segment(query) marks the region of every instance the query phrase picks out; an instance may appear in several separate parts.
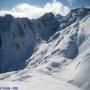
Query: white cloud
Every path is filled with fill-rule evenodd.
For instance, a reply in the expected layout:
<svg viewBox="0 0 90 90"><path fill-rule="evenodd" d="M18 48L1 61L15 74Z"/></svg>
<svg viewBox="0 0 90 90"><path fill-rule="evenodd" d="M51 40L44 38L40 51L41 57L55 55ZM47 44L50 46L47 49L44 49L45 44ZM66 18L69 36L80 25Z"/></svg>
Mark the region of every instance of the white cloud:
<svg viewBox="0 0 90 90"><path fill-rule="evenodd" d="M27 17L31 19L33 18L37 18L48 12L53 12L54 14L58 14L58 13L62 15L66 15L70 10L68 7L59 2L55 0L53 0L53 3L48 3L46 4L42 7L29 4L25 3L20 4L8 11L2 11L4 10L0 11L0 15L9 14L10 14L16 17Z"/></svg>

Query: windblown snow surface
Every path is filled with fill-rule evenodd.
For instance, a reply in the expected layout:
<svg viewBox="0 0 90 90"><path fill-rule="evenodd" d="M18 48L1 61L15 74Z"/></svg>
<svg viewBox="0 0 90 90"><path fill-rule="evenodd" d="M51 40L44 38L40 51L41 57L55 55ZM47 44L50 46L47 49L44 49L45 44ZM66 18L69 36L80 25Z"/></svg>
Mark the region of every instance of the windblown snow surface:
<svg viewBox="0 0 90 90"><path fill-rule="evenodd" d="M13 87L15 86L19 88L19 90L90 90L90 10L83 8L79 8L81 9L76 9L71 11L67 16L63 17L60 16L60 19L57 21L58 20L54 18L50 13L47 19L47 15L42 17L44 19L39 18L38 20L32 22L35 22L34 29L36 29L37 28L37 23L41 23L38 26L41 28L38 28L42 30L35 32L34 33L36 34L29 34L30 33L29 31L25 31L25 33L28 32L28 33L24 39L25 39L29 42L23 45L22 47L23 49L19 52L17 53L21 53L21 51L24 51L24 53L22 53L23 56L26 51L28 53L33 53L31 54L30 54L30 58L27 58L25 64L26 62L26 67L22 70L12 71L11 69L12 72L6 72L0 74L0 87L6 86L9 87ZM32 49L27 47L27 48L25 51L26 46L32 45L31 42L33 42L33 48L35 45L34 53ZM41 20L43 20L43 21L46 26L46 27L42 24ZM53 28L56 29L56 33L55 31L53 32ZM48 21L48 18L51 19L51 22ZM32 40L33 41L29 41L29 35L30 35L30 40ZM39 41L40 42L36 43L38 39ZM29 50L32 50L32 52L29 52ZM16 43L18 40L19 39L16 39ZM55 25L56 21L57 23L57 25ZM2 68L7 68L3 66ZM52 31L48 31L48 30L52 30ZM8 59L11 61L12 57L11 59ZM13 63L12 66L13 64L15 68L15 66ZM69 18L69 19L66 18L70 17ZM14 52L13 55L15 54L16 55ZM10 69L8 69L9 71L10 71ZM26 42L25 40L24 43ZM53 22L52 20L53 18Z"/></svg>

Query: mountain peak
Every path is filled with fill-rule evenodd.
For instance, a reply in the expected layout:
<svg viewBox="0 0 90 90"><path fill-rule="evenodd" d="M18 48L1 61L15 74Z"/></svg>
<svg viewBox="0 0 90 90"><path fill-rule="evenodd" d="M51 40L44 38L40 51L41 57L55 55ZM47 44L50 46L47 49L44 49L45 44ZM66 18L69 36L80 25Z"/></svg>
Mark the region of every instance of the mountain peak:
<svg viewBox="0 0 90 90"><path fill-rule="evenodd" d="M89 14L90 13L90 9L88 8L81 7L83 8L78 8L71 10L69 14L67 15L70 15L71 18L73 16L76 17L74 16L82 18Z"/></svg>
<svg viewBox="0 0 90 90"><path fill-rule="evenodd" d="M39 19L46 22L49 22L55 18L54 14L50 12L48 13L46 13L41 17Z"/></svg>

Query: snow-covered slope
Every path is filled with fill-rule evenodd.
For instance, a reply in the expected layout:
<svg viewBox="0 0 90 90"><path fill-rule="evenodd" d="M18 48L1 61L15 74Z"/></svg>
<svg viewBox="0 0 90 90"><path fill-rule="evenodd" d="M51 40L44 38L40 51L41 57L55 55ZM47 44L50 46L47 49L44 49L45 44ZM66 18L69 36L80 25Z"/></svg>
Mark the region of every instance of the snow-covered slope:
<svg viewBox="0 0 90 90"><path fill-rule="evenodd" d="M79 36L78 34L79 41L81 39L80 45L81 44L79 48L79 54L77 58L74 60L77 60L78 61L77 68L78 71L75 77L72 81L73 83L81 87L83 87L87 89L88 90L90 89L90 16L89 16L83 20L80 24L80 31L78 32Z"/></svg>
<svg viewBox="0 0 90 90"><path fill-rule="evenodd" d="M11 25L11 29L7 32L6 27L3 27L3 25L7 25L7 22L3 24L3 20L1 17L2 22L0 30L0 59L1 59L0 63L2 63L0 67L0 71L3 72L14 70L18 70L19 71L16 71L0 74L0 79L2 80L15 81L24 81L33 83L33 80L37 82L33 84L35 84L36 85L35 89L38 85L37 83L41 83L41 82L45 84L44 81L50 82L49 81L48 77L54 80L55 79L59 80L62 84L61 80L85 89L86 90L90 90L90 79L89 81L90 75L90 29L90 9L83 8L79 8L77 9L71 10L71 12L66 16L55 16L51 13L46 13L45 15L40 18L36 20L31 20L31 21L25 18L18 18L14 19L12 18L10 22L13 20L14 23L9 25ZM15 39L11 38L13 34L11 33L15 32ZM58 88L58 83L57 86L57 90L63 88L63 85L59 87ZM17 21L20 25L19 28L15 29L16 26L17 28ZM18 42L20 44L20 48L16 43ZM73 89L74 90L73 88L69 89L65 88L65 90L69 90ZM14 45L18 46L17 47L17 49L15 49ZM43 85L39 88L39 90L43 87ZM25 68L24 70L20 70L20 69ZM25 32L22 35L21 32ZM24 28L22 30L21 27L22 27ZM10 17L11 19L11 16L7 16ZM42 79L46 78L45 79L45 80ZM74 89L77 90L79 89Z"/></svg>
<svg viewBox="0 0 90 90"><path fill-rule="evenodd" d="M15 81L11 82L7 81L0 81L0 87L3 88L3 87L6 88L14 89L19 90L82 90L78 88L65 82L59 80L51 77L49 76L48 75L45 79L44 74L42 79L36 79L30 82L25 82ZM7 84L8 82L8 86Z"/></svg>

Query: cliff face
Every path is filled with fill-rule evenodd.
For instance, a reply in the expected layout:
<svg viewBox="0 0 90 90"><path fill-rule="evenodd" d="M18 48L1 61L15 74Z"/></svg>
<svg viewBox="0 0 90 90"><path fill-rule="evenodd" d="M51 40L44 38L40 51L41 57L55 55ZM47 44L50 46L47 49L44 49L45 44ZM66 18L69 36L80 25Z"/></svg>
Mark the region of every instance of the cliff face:
<svg viewBox="0 0 90 90"><path fill-rule="evenodd" d="M53 35L56 32L58 27L59 27L58 21L52 13L48 13L46 14L42 17L37 20L30 20L26 18L14 18L13 16L9 15L3 16L5 17L0 17L0 64L1 62L0 68L0 72L5 72L9 71L22 69L26 67L27 64L26 61L34 52L37 47L37 44L40 44L42 40L48 41L48 40L52 34ZM48 22L48 18L50 19Z"/></svg>

